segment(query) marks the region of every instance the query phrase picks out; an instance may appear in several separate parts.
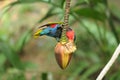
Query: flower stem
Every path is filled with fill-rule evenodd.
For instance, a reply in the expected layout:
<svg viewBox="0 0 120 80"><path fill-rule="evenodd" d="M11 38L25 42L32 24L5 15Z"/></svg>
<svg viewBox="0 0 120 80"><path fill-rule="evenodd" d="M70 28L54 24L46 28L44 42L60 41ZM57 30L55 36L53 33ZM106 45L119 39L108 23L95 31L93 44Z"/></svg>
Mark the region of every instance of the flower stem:
<svg viewBox="0 0 120 80"><path fill-rule="evenodd" d="M70 9L70 4L71 0L66 0L65 10L64 19L64 26L66 29L69 25L68 26L69 21L69 17Z"/></svg>
<svg viewBox="0 0 120 80"><path fill-rule="evenodd" d="M64 43L66 43L67 42L66 31L69 27L69 18L70 8L70 4L71 0L66 0L65 9L64 18L64 22L62 27L63 27L61 39L60 41Z"/></svg>

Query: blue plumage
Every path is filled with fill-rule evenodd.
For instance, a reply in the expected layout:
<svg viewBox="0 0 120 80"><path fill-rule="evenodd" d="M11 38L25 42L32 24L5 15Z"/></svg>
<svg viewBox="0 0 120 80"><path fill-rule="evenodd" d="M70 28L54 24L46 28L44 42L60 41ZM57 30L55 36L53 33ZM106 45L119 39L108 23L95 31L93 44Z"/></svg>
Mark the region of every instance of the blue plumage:
<svg viewBox="0 0 120 80"><path fill-rule="evenodd" d="M60 26L61 25L56 25L54 28L50 26L48 26L48 27L43 29L41 33L40 31L40 36L45 35L53 37L55 37L57 30Z"/></svg>
<svg viewBox="0 0 120 80"><path fill-rule="evenodd" d="M36 34L35 32L34 36L43 36L44 35L56 38L56 39L58 42L61 36L62 30L61 24L57 24L55 23L53 24L47 24L40 27L39 28L37 32L36 30Z"/></svg>

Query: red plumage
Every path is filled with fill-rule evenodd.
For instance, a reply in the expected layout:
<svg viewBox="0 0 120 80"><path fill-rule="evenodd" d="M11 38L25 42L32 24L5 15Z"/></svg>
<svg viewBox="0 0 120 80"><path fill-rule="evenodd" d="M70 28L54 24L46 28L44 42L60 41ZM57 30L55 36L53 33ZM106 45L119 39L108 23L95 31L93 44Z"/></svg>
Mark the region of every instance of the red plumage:
<svg viewBox="0 0 120 80"><path fill-rule="evenodd" d="M55 28L57 24L51 24L50 26L51 28Z"/></svg>
<svg viewBox="0 0 120 80"><path fill-rule="evenodd" d="M66 35L68 39L68 40L72 40L73 41L75 37L75 33L74 32L72 29L69 29L66 33Z"/></svg>

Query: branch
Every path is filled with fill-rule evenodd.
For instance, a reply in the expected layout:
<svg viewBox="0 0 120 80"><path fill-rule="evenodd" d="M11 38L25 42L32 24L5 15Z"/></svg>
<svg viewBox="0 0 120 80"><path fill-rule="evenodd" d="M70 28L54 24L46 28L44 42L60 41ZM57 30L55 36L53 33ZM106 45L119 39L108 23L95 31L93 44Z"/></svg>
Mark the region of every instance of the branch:
<svg viewBox="0 0 120 80"><path fill-rule="evenodd" d="M105 75L113 64L118 57L120 53L120 44L119 44L112 56L108 63L106 65L103 69L98 76L96 80L102 80Z"/></svg>

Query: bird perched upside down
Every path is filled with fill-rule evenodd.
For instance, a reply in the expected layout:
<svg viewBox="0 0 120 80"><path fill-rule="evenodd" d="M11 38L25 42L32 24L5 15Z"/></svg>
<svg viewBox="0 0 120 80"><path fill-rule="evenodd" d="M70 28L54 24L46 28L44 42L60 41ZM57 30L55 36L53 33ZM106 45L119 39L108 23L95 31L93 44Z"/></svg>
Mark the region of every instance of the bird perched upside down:
<svg viewBox="0 0 120 80"><path fill-rule="evenodd" d="M61 36L61 35L62 28L61 27L62 23L49 23L44 25L43 25L38 28L34 35L34 37L37 37L45 35L48 36L56 38L56 39L58 42Z"/></svg>
<svg viewBox="0 0 120 80"><path fill-rule="evenodd" d="M35 33L34 36L37 37L45 35L48 36L56 38L56 39L58 42L55 48L55 55L57 62L62 69L65 69L69 63L70 60L73 52L75 52L76 48L75 43L74 45L75 36L74 31L70 28L66 29L65 34L62 33L64 29L63 28L63 23L50 23L46 24L42 26L41 25Z"/></svg>
<svg viewBox="0 0 120 80"><path fill-rule="evenodd" d="M37 38L37 37L45 35L48 36L56 38L56 39L59 43L61 36L63 27L62 29L62 22L60 23L50 23L40 26L34 34L34 37ZM66 35L68 38L68 40L72 40L70 41L75 40L75 36L74 31L70 28L68 28L66 34Z"/></svg>

